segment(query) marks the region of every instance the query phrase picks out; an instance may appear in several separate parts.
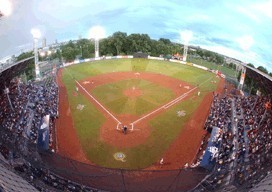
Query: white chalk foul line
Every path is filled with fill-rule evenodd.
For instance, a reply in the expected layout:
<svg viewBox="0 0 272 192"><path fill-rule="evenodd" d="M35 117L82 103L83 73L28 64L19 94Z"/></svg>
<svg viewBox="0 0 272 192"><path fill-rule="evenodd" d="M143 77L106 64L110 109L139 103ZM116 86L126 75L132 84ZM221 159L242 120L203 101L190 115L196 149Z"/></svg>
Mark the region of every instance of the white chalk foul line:
<svg viewBox="0 0 272 192"><path fill-rule="evenodd" d="M130 124L134 124L142 120L155 113L163 109L167 109L169 107L173 105L188 95L188 93L189 93L195 89L196 89L196 87L187 92L177 98L176 98L173 100L164 105L153 111L144 116L133 122Z"/></svg>
<svg viewBox="0 0 272 192"><path fill-rule="evenodd" d="M98 105L112 117L117 123L122 124L114 115L110 112L98 101L82 86L77 80L74 81L90 96Z"/></svg>
<svg viewBox="0 0 272 192"><path fill-rule="evenodd" d="M178 102L184 98L192 91L198 87L196 87L187 92L177 98L176 98L168 103L162 106L150 113L131 123L130 125L132 125L132 131L134 126L134 124L151 115L162 109L166 109L170 107ZM123 124L114 116L99 102L91 95L87 92L85 88L76 80L75 81L90 97L104 110L116 121L120 124ZM204 84L211 79L212 79L212 77L208 79L200 84L199 86L203 84ZM73 78L70 72L65 68L65 69L69 74L72 78Z"/></svg>
<svg viewBox="0 0 272 192"><path fill-rule="evenodd" d="M193 91L194 89L195 91L195 88L186 93L182 95L176 99L170 102L164 106L164 109L166 109L174 105L179 102L187 96L189 92Z"/></svg>
<svg viewBox="0 0 272 192"><path fill-rule="evenodd" d="M179 97L173 100L167 104L166 104L164 108L166 109L170 107L184 98L192 91L196 89L198 87L196 87L194 88L189 91L185 93ZM201 85L205 83L211 79L212 79L212 77L208 79L200 84Z"/></svg>
<svg viewBox="0 0 272 192"><path fill-rule="evenodd" d="M135 121L130 124L135 124L140 121L146 118L162 109L166 109L170 107L178 102L187 96L189 93L198 88L199 87L194 87L194 88L190 90L182 95L178 97L166 104L151 112ZM214 77L212 77L208 79L200 84L199 86L205 83L211 79Z"/></svg>
<svg viewBox="0 0 272 192"><path fill-rule="evenodd" d="M170 107L176 103L180 101L188 95L186 94L183 95L179 97L178 98L178 99L174 100L176 101L173 101L166 106L164 106L164 109L166 109Z"/></svg>

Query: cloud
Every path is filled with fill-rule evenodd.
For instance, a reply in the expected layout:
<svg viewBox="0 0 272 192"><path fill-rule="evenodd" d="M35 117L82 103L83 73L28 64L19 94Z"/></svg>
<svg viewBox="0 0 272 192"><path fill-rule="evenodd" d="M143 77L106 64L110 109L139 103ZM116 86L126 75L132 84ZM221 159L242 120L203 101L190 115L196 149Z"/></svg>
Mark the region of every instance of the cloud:
<svg viewBox="0 0 272 192"><path fill-rule="evenodd" d="M256 15L256 12L244 7L238 6L236 9L237 11L248 18L249 18L254 21L258 23L260 22L260 18Z"/></svg>
<svg viewBox="0 0 272 192"><path fill-rule="evenodd" d="M190 44L200 46L242 60L247 60L251 62L261 63L265 66L270 66L272 59L270 52L272 43L271 35L272 27L271 15L272 0L267 1L263 0L257 1L218 1L210 0L202 1L198 0L181 2L177 0L168 1L166 0L152 0L148 1L144 0L135 1L119 0L79 0L75 2L74 0L59 1L51 0L41 0L37 1L31 0L11 0L14 8L11 16L7 18L2 19L0 23L0 57L7 56L7 54L18 54L18 46L28 44L32 45L32 36L30 33L31 28L38 27L42 32L42 36L46 38L49 44L57 40L77 39L79 35L87 38L89 29L96 25L104 26L107 36L117 31L127 32L127 34L136 33L142 33L149 34L152 39L167 38L175 42L182 43L186 40ZM186 30L190 35L186 38L182 37L180 33L185 33L186 37Z"/></svg>
<svg viewBox="0 0 272 192"><path fill-rule="evenodd" d="M252 36L248 35L247 35L237 38L237 41L242 49L245 50L249 50L252 46L254 44L254 40Z"/></svg>
<svg viewBox="0 0 272 192"><path fill-rule="evenodd" d="M269 1L266 1L262 3L255 4L254 6L256 9L257 10L264 14L265 15L270 18L272 18L272 0L267 0Z"/></svg>

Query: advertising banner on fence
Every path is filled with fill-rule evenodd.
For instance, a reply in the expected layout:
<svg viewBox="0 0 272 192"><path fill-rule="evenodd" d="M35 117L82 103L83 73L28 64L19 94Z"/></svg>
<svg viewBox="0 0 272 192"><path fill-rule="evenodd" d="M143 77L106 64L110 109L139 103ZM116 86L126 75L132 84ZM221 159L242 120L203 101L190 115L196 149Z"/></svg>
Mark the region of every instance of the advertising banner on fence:
<svg viewBox="0 0 272 192"><path fill-rule="evenodd" d="M191 64L195 67L198 68L205 70L208 70L208 68L206 67L195 64Z"/></svg>
<svg viewBox="0 0 272 192"><path fill-rule="evenodd" d="M157 60L164 60L164 58L160 57L156 57L148 56L148 59Z"/></svg>
<svg viewBox="0 0 272 192"><path fill-rule="evenodd" d="M38 147L43 150L48 150L49 148L49 123L50 117L51 116L48 115L44 116L42 120L41 125L38 131Z"/></svg>

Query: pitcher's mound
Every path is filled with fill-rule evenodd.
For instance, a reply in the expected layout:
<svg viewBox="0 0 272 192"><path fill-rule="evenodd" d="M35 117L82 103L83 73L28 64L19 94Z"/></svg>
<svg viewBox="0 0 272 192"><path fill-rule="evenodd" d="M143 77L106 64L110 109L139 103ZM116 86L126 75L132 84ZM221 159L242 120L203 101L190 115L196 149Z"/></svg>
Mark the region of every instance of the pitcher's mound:
<svg viewBox="0 0 272 192"><path fill-rule="evenodd" d="M142 95L142 93L141 89L134 87L131 88L124 91L124 95L131 98L134 98Z"/></svg>

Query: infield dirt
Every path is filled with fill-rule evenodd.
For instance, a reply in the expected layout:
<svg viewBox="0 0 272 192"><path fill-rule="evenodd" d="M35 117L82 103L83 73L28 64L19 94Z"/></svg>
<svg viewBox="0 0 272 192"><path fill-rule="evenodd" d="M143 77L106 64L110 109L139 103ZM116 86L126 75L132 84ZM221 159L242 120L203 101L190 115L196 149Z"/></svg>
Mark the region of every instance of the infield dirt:
<svg viewBox="0 0 272 192"><path fill-rule="evenodd" d="M163 155L165 162L164 166L159 166L155 163L146 169L175 169L179 168L186 163L191 163L193 160L200 145L202 138L205 133L203 126L208 115L212 98L212 93L208 93L202 101L200 105L178 135L177 139L173 141L169 148ZM60 101L59 110L60 116L57 122L57 139L58 153L65 156L78 161L92 164L86 157L83 152L78 139L71 115L67 93L67 91L61 80L62 74L61 69L58 73L57 80L59 87L59 93ZM87 94L80 86L79 88L79 94L85 95L89 100L92 103L103 113L107 120L100 128L100 139L105 142L111 145L121 147L132 147L144 143L151 133L151 129L148 124L147 121L165 110L161 110L149 116L145 119L136 124L134 131L124 135L121 131L117 131L116 128L117 122L113 119L91 98ZM80 81L80 84L89 92L97 86L111 82L118 81L125 79L135 78L139 78L147 80L168 88L172 90L176 97L177 97L189 91L185 86L194 87L182 81L164 75L152 73L142 73L136 76L134 72L115 72L96 76ZM134 115L125 114L115 115L122 123L126 125L140 118ZM124 93L128 96L134 97L141 93L141 90L136 90L137 94L131 89ZM216 92L223 92L224 81L221 79ZM183 100L190 98L197 90L196 88L195 90L188 94ZM84 85L84 81L92 82Z"/></svg>

